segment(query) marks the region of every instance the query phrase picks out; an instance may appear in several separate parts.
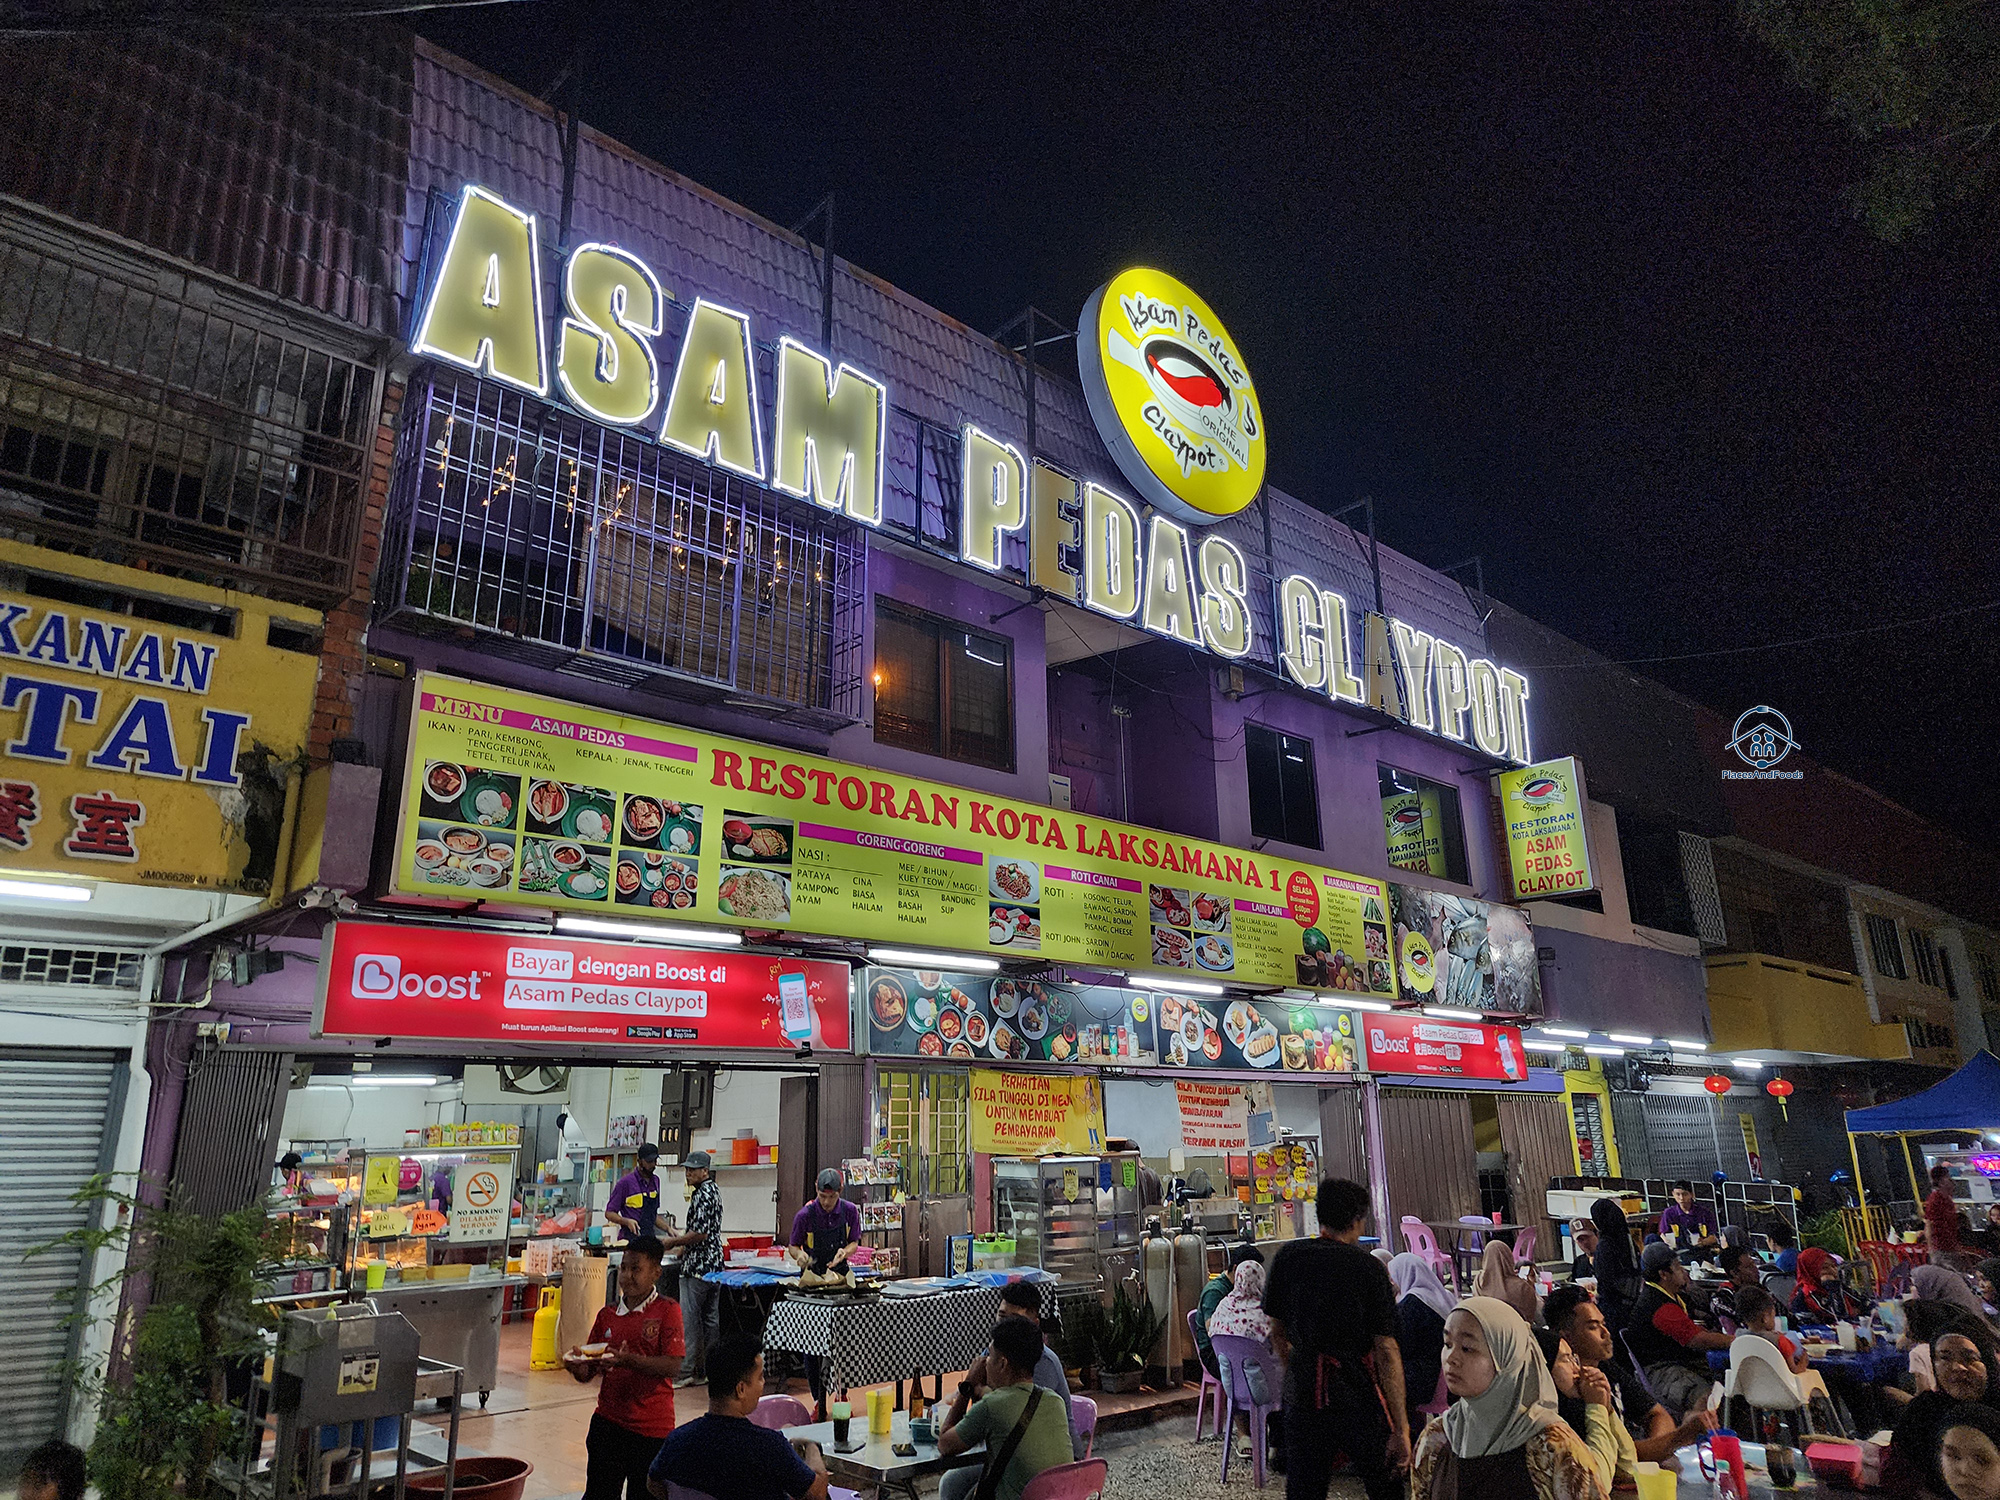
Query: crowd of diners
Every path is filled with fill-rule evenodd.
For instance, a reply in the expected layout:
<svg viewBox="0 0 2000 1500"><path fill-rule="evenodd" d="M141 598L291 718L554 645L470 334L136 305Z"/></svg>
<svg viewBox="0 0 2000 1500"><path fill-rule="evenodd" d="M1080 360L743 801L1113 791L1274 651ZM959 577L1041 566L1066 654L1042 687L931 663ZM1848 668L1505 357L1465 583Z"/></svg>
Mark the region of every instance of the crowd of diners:
<svg viewBox="0 0 2000 1500"><path fill-rule="evenodd" d="M1730 1415L1719 1382L1739 1339L1761 1340L1737 1352L1783 1366L1813 1399L1806 1412L1777 1418L1787 1442L1836 1424L1861 1437L1890 1432L1881 1478L1885 1492L1927 1500L2000 1500L2000 1209L1978 1229L1957 1219L1945 1233L1936 1193L1925 1205L1925 1263L1914 1266L1887 1297L1866 1295L1870 1282L1825 1248L1801 1244L1786 1220L1724 1229L1686 1181L1656 1220L1605 1197L1572 1226L1575 1260L1546 1297L1500 1236L1487 1240L1470 1286L1460 1293L1450 1259L1363 1245L1370 1198L1361 1185L1331 1178L1319 1186L1320 1237L1284 1244L1269 1264L1254 1245L1232 1246L1226 1268L1207 1283L1196 1322L1203 1365L1217 1373L1213 1336L1260 1341L1283 1368L1281 1409L1268 1424L1271 1463L1286 1474L1286 1500L1322 1500L1343 1456L1373 1500L1591 1500L1631 1486L1641 1464L1679 1470L1684 1451ZM1841 1323L1907 1352L1907 1358L1837 1358L1829 1348Z"/></svg>

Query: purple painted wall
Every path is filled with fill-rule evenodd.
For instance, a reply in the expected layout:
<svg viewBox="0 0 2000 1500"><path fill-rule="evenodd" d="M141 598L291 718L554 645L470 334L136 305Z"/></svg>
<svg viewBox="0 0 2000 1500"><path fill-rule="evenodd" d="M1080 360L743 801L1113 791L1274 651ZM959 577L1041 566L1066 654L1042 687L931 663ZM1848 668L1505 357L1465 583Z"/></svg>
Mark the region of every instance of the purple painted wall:
<svg viewBox="0 0 2000 1500"><path fill-rule="evenodd" d="M1536 928L1537 946L1556 955L1541 964L1545 1016L1549 1019L1597 1030L1638 1031L1652 1036L1705 1040L1709 1037L1705 966L1700 958L1549 927Z"/></svg>

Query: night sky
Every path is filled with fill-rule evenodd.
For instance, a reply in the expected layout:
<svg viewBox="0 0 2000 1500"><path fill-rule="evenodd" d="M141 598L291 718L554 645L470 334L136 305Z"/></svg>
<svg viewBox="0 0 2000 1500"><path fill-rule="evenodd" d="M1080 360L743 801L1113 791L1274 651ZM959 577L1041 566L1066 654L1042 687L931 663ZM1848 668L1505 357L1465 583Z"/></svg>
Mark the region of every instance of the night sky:
<svg viewBox="0 0 2000 1500"><path fill-rule="evenodd" d="M1990 847L2000 828L2000 609L1842 641L1746 652L1737 649L1913 619L2000 600L1995 247L1956 231L1910 248L1875 242L1842 199L1860 150L1719 3L1350 6L757 8L530 3L418 16L424 34L536 94L577 54L586 122L773 220L794 223L829 189L837 195L836 252L975 327L992 331L1031 301L1070 324L1093 287L1135 261L1171 269L1207 297L1245 350L1269 420L1272 482L1326 509L1374 495L1383 540L1434 566L1481 555L1492 594L1617 660L1737 653L1636 667L1730 715L1765 701L1789 714L1806 752Z"/></svg>

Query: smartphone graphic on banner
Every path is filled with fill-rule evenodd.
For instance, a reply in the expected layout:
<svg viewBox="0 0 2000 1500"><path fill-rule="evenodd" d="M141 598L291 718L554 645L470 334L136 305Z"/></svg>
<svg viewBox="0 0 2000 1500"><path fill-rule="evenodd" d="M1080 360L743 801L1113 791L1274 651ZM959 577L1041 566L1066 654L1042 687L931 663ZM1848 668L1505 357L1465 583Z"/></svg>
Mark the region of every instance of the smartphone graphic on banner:
<svg viewBox="0 0 2000 1500"><path fill-rule="evenodd" d="M808 1041L812 1031L812 1016L806 976L801 973L779 975L779 996L783 1034L791 1041Z"/></svg>

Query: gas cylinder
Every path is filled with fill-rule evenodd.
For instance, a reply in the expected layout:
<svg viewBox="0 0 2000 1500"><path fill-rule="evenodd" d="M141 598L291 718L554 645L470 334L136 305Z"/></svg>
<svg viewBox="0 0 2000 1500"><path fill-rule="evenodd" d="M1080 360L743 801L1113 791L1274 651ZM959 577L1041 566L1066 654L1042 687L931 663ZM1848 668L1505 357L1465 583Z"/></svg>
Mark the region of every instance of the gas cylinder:
<svg viewBox="0 0 2000 1500"><path fill-rule="evenodd" d="M539 1304L533 1320L530 1360L530 1369L551 1370L563 1368L558 1347L558 1325L560 1320L561 1288L551 1286L542 1288Z"/></svg>
<svg viewBox="0 0 2000 1500"><path fill-rule="evenodd" d="M1145 1358L1146 1382L1158 1389L1165 1382L1178 1383L1177 1366L1170 1365L1176 1350L1172 1337L1172 1322L1175 1312L1174 1244L1156 1217L1148 1220L1142 1259L1147 1300L1160 1323L1160 1336Z"/></svg>
<svg viewBox="0 0 2000 1500"><path fill-rule="evenodd" d="M1174 1373L1184 1378L1199 1359L1187 1323L1187 1314L1197 1308L1206 1279L1206 1239L1199 1231L1184 1225L1173 1241L1174 1260L1175 1304L1169 1327L1178 1354L1172 1366Z"/></svg>

